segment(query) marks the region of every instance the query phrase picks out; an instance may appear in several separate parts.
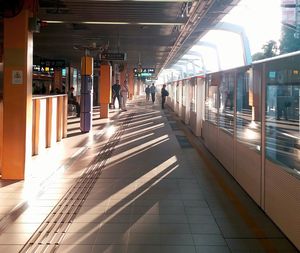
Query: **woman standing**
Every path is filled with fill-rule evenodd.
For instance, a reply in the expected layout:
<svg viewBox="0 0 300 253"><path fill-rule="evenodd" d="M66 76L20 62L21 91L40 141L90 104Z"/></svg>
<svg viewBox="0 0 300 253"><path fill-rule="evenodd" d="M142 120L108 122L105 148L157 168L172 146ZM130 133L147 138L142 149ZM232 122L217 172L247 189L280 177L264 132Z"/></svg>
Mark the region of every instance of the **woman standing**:
<svg viewBox="0 0 300 253"><path fill-rule="evenodd" d="M122 83L120 91L121 97L121 108L123 111L127 111L126 106L128 95L128 91L127 80L125 80L123 84Z"/></svg>

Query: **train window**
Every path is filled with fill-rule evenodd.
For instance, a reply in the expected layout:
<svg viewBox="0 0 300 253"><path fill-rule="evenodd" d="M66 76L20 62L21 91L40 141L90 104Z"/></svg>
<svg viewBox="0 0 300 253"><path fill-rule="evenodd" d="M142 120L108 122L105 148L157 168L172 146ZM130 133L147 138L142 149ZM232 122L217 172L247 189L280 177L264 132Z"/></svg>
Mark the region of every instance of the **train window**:
<svg viewBox="0 0 300 253"><path fill-rule="evenodd" d="M298 174L300 174L300 130L299 119L300 73L300 56L295 56L284 59L281 59L267 64L266 73L266 114L266 157L270 160L284 167L292 170Z"/></svg>
<svg viewBox="0 0 300 253"><path fill-rule="evenodd" d="M249 71L251 70L237 73L237 82L236 105L236 126L237 140L243 143L248 146L252 149L261 152L261 117L260 113L261 109L261 103L260 105L261 98L260 94L261 86L261 78L260 72L256 71ZM252 75L256 72L255 76Z"/></svg>
<svg viewBox="0 0 300 253"><path fill-rule="evenodd" d="M226 73L222 75L221 82L219 86L219 101L220 99L219 108L219 127L226 131L227 131L233 135L234 117L234 73Z"/></svg>
<svg viewBox="0 0 300 253"><path fill-rule="evenodd" d="M218 104L218 93L219 79L219 75L217 72L216 74L212 74L207 76L206 81L206 89L205 108L205 120L217 125Z"/></svg>

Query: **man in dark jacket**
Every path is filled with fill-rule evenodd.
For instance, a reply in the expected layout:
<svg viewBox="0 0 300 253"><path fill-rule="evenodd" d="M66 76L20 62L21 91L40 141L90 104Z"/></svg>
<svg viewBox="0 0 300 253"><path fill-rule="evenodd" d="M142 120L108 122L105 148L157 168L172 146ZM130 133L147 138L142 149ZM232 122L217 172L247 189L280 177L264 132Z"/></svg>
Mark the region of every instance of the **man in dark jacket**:
<svg viewBox="0 0 300 253"><path fill-rule="evenodd" d="M119 80L116 80L116 82L113 86L112 84L112 104L114 109L115 107L115 102L116 98L118 99L119 107L119 109L121 104L120 97L120 90L121 86L120 85Z"/></svg>
<svg viewBox="0 0 300 253"><path fill-rule="evenodd" d="M161 88L162 103L162 109L164 109L164 103L165 105L166 98L169 94L167 90L166 91L166 86L164 83L162 90Z"/></svg>

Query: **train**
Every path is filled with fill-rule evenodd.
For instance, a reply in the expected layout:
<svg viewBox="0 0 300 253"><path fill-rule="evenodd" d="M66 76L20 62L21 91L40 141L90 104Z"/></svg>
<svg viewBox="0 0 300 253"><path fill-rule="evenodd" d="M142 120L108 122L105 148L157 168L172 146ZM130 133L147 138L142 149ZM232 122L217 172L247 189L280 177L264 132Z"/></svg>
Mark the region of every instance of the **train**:
<svg viewBox="0 0 300 253"><path fill-rule="evenodd" d="M300 114L300 51L253 62L249 65L238 67L231 69L208 73L177 80L167 81L166 85L169 93L166 103L204 144L256 203L263 210L294 244L300 250L300 126L299 122Z"/></svg>

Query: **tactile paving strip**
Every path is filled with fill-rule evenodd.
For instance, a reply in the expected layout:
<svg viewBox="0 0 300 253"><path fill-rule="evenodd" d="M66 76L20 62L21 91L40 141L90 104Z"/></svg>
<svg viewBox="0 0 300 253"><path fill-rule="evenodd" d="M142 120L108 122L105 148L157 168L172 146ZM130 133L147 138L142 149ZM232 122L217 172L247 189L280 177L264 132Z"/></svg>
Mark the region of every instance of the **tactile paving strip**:
<svg viewBox="0 0 300 253"><path fill-rule="evenodd" d="M133 114L129 114L122 123L117 131L109 139L105 145L100 151L95 159L91 163L84 173L80 176L69 190L54 208L49 215L20 251L20 253L28 252L32 252L36 253L41 252L55 252L72 222L76 216L99 176L107 161L111 156L114 149L118 143L124 131L133 118Z"/></svg>

